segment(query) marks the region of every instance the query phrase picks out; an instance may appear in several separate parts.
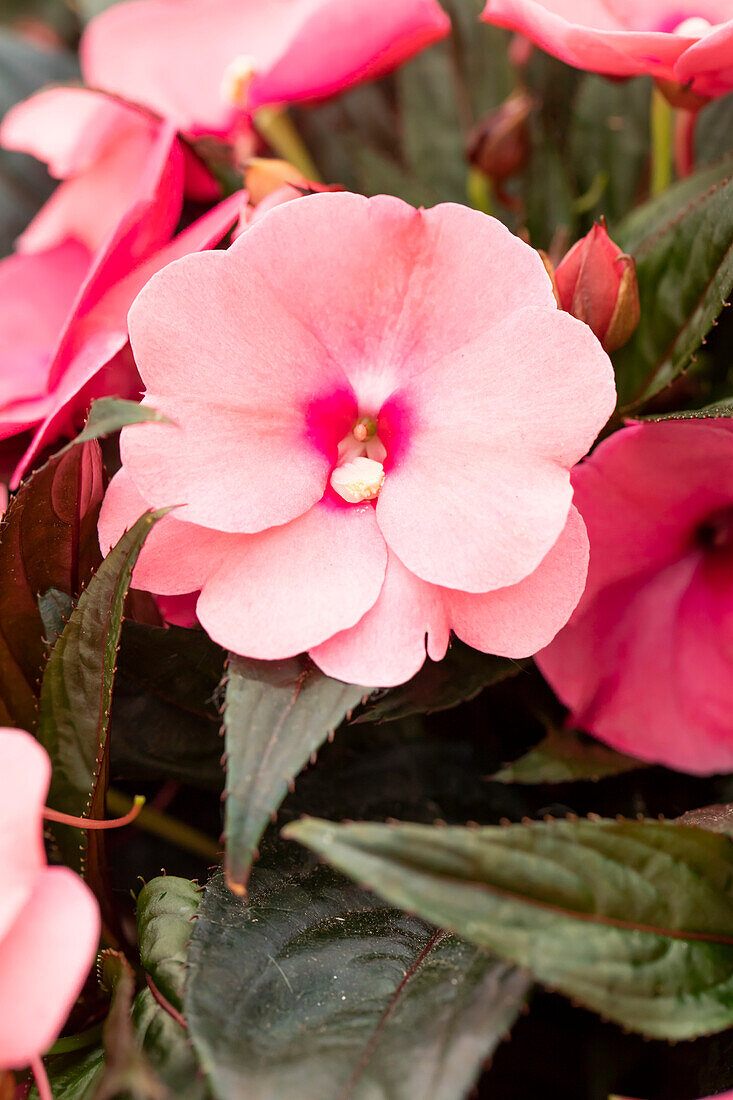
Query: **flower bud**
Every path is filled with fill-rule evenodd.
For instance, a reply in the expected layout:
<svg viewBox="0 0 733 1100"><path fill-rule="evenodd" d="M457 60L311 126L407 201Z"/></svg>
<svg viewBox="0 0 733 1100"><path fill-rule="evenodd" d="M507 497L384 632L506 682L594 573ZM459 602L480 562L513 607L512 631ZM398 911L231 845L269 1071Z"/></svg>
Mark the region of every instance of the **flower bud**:
<svg viewBox="0 0 733 1100"><path fill-rule="evenodd" d="M517 174L523 170L529 160L531 141L528 121L533 105L533 99L524 91L517 91L512 94L496 109L488 113L469 135L467 153L469 161L484 174L494 180L500 181Z"/></svg>
<svg viewBox="0 0 733 1100"><path fill-rule="evenodd" d="M640 309L637 278L633 258L623 252L609 237L604 223L596 223L588 234L571 248L556 269L555 280L561 308L589 325L607 352L615 351L628 341L639 323Z"/></svg>

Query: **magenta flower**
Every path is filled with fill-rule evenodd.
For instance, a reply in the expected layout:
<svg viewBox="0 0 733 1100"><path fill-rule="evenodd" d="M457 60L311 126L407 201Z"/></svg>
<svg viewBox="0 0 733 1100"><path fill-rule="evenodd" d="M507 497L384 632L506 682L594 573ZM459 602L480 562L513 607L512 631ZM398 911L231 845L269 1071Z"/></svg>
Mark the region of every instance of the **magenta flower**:
<svg viewBox="0 0 733 1100"><path fill-rule="evenodd" d="M646 760L701 774L733 770L733 737L730 719L733 696L733 421L712 419L635 424L614 434L574 471L575 500L588 528L591 550L587 590L569 624L536 660L562 701L570 708L573 723L618 749Z"/></svg>
<svg viewBox="0 0 733 1100"><path fill-rule="evenodd" d="M100 928L97 904L87 885L67 867L47 867L43 842L43 807L50 780L50 766L47 754L30 734L14 729L0 729L0 872L4 884L0 904L0 1054L0 1070L36 1065L58 1034L84 982L96 952Z"/></svg>
<svg viewBox="0 0 733 1100"><path fill-rule="evenodd" d="M679 0L614 0L613 4L602 0L488 0L482 16L485 21L520 32L544 49L566 63L581 69L622 77L646 74L684 86L705 97L720 96L733 89L733 19L729 0L695 0L686 3Z"/></svg>
<svg viewBox="0 0 733 1100"><path fill-rule="evenodd" d="M378 77L450 32L450 21L435 0L396 0L376 4L371 0L132 0L112 6L90 23L81 43L82 68L86 82L151 108L186 133L231 134L257 107L325 97L339 92L362 80Z"/></svg>
<svg viewBox="0 0 733 1100"><path fill-rule="evenodd" d="M307 650L323 671L347 681L384 686L407 680L429 656L442 658L452 630L472 646L518 657L534 652L565 623L584 586L587 548L584 527L572 505L569 468L585 453L615 404L611 363L588 327L557 309L549 278L538 255L492 218L453 204L420 212L393 198L336 193L310 196L276 207L225 251L189 257L161 271L143 290L130 312L131 340L149 403L175 423L126 428L122 436L123 467L105 497L99 532L104 551L147 507L182 505L155 526L134 574L137 586L166 595L199 590L198 619L215 640L238 653L257 658L282 658Z"/></svg>

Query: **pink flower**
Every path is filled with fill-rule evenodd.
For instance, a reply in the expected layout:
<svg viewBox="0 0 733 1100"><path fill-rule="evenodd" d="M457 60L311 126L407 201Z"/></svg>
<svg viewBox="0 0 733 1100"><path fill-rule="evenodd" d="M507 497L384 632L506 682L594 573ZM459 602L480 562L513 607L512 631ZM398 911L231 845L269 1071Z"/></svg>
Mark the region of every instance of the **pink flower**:
<svg viewBox="0 0 733 1100"><path fill-rule="evenodd" d="M19 1068L36 1061L55 1039L81 989L96 952L100 928L98 908L91 890L67 867L47 867L44 849L42 811L50 780L50 765L47 754L31 735L16 729L0 729L0 873L4 882L0 904L0 1054L0 1069Z"/></svg>
<svg viewBox="0 0 733 1100"><path fill-rule="evenodd" d="M488 0L482 16L484 21L520 32L544 49L566 63L582 69L622 77L646 74L684 86L705 97L719 96L733 89L733 21L729 0L616 0L611 4L603 0Z"/></svg>
<svg viewBox="0 0 733 1100"><path fill-rule="evenodd" d="M187 133L232 134L244 118L263 105L295 102L336 94L359 81L379 76L450 32L450 21L435 0L396 0L375 4L373 0L224 0L130 0L109 8L90 23L81 44L82 68L86 82L149 107Z"/></svg>
<svg viewBox="0 0 733 1100"><path fill-rule="evenodd" d="M536 661L562 701L570 708L572 722L623 752L686 771L704 774L733 770L733 735L730 717L733 700L733 421L721 419L645 423L626 427L604 442L574 473L575 500L588 528L591 552L587 589L570 623Z"/></svg>
<svg viewBox="0 0 733 1100"><path fill-rule="evenodd" d="M200 589L196 615L209 634L225 647L255 658L280 659L307 650L325 672L347 681L385 686L409 679L426 659L443 657L452 630L473 647L515 657L535 652L565 623L584 586L587 548L584 527L572 505L569 469L586 451L615 404L611 365L589 328L558 309L541 258L495 220L458 205L417 211L397 199L339 193L310 196L276 207L225 251L189 257L161 271L143 290L129 314L132 345L150 403L175 423L126 428L121 438L123 464L104 501L99 534L105 551L148 506L182 505L156 524L134 574L137 587L171 595Z"/></svg>
<svg viewBox="0 0 733 1100"><path fill-rule="evenodd" d="M6 114L0 126L0 144L6 148L31 154L47 164L51 175L62 181L18 240L19 251L30 252L51 249L73 239L93 253L105 244L131 206L137 201L141 179L147 172L161 142L162 123L151 115L85 87L49 88L16 105ZM218 185L186 144L179 142L168 127L162 141L167 142L176 177L171 206L178 213L176 194L181 187L190 198L213 202L219 195Z"/></svg>

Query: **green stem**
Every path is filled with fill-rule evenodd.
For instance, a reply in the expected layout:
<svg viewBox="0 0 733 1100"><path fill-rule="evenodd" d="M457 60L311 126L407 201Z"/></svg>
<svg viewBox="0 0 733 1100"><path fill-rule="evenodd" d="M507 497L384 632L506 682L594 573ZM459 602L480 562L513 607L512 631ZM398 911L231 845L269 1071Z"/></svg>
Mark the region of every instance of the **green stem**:
<svg viewBox="0 0 733 1100"><path fill-rule="evenodd" d="M477 168L471 167L468 172L467 185L467 196L472 207L486 214L492 214L492 187L491 180Z"/></svg>
<svg viewBox="0 0 733 1100"><path fill-rule="evenodd" d="M59 1038L47 1052L47 1056L67 1053L85 1049L94 1045L101 1039L103 1024L99 1023L80 1033L70 1036Z"/></svg>
<svg viewBox="0 0 733 1100"><path fill-rule="evenodd" d="M672 181L672 109L666 98L655 86L652 91L651 110L651 135L652 157L650 189L652 196L658 196L668 189Z"/></svg>
<svg viewBox="0 0 733 1100"><path fill-rule="evenodd" d="M145 807L140 812L134 822L135 826L153 835L163 838L183 849L204 857L214 862L218 862L220 858L220 849L218 843L205 834L150 807ZM121 814L130 809L133 801L131 797L109 788L106 799L107 807L112 814Z"/></svg>
<svg viewBox="0 0 733 1100"><path fill-rule="evenodd" d="M286 160L301 172L305 178L314 182L320 182L320 176L308 150L286 111L262 106L255 114L254 119L256 128L274 152L280 157Z"/></svg>

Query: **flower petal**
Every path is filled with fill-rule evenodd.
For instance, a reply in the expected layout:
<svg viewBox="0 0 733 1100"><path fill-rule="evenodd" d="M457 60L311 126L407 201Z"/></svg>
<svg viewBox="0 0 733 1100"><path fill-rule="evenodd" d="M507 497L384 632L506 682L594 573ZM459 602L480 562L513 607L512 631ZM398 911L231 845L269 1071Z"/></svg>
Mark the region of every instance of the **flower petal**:
<svg viewBox="0 0 733 1100"><path fill-rule="evenodd" d="M35 881L45 863L41 814L50 781L51 769L47 754L30 734L18 729L0 728L0 865L3 877L3 885L0 897L0 942L29 896ZM11 1003L0 998L0 1004ZM0 1066L4 1062L0 1053Z"/></svg>

